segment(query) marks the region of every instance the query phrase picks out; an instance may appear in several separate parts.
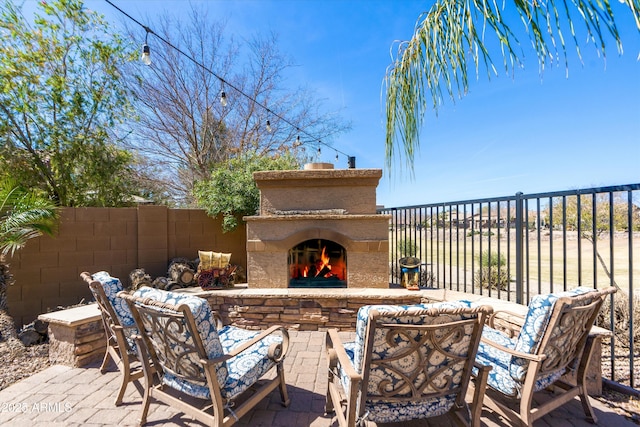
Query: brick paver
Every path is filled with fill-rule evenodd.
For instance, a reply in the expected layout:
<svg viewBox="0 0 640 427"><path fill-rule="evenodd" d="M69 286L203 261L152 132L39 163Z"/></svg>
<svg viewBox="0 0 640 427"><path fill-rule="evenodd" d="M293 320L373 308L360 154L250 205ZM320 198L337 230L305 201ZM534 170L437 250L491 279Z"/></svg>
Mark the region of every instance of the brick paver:
<svg viewBox="0 0 640 427"><path fill-rule="evenodd" d="M114 407L114 401L120 382L120 375L114 367L102 376L96 365L86 368L73 368L62 366L53 366L43 371L0 391L0 425L22 427L74 427L137 426L142 398L135 386L129 384L122 406ZM287 408L280 406L280 397L277 390L239 421L237 426L254 427L336 427L335 419L323 413L327 383L324 332L304 332L290 331L291 343L290 351L285 362L286 375L291 405ZM594 426L585 420L579 400L575 400L537 421L536 427L581 427ZM201 426L201 424L165 405L152 403L147 422L153 426ZM593 398L592 403L599 420L598 425L610 427L630 427L638 426ZM385 427L452 426L451 421L443 416L429 421L419 420L407 423L377 425L370 423L369 427ZM485 410L483 414L483 425L489 427L510 427L507 423Z"/></svg>

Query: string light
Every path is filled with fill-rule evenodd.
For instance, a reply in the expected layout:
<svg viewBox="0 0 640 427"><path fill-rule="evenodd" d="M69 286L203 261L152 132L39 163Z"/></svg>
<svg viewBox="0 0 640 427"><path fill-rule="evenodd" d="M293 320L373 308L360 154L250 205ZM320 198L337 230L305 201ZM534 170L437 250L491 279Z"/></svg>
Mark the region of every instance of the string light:
<svg viewBox="0 0 640 427"><path fill-rule="evenodd" d="M310 141L315 141L316 139L306 131L298 129L295 124L278 114L272 112L264 105L254 98L247 94L218 75L212 70L208 68L168 41L134 18L117 6L110 0L104 0L109 4L125 16L143 28L146 32L145 41L142 52L141 60L147 65L151 65L150 49L147 43L148 34L150 33L167 45L191 61L197 66L205 70L218 79L222 83L230 87L235 91L275 116L281 121L296 129L300 132L308 136ZM332 148L344 155L349 159L349 165L355 165L355 158L317 139L318 144ZM227 107L228 101L224 89L220 95L220 102L223 107ZM296 147L302 145L299 134L293 146ZM270 121L267 119L267 131L270 132ZM318 154L321 153L320 147L318 147Z"/></svg>
<svg viewBox="0 0 640 427"><path fill-rule="evenodd" d="M141 60L144 64L148 66L152 63L150 55L150 49L147 43L149 31L147 30L145 37L145 42L143 45L142 49Z"/></svg>
<svg viewBox="0 0 640 427"><path fill-rule="evenodd" d="M272 128L269 120L267 119L266 125L266 129L268 133L271 133L272 132Z"/></svg>

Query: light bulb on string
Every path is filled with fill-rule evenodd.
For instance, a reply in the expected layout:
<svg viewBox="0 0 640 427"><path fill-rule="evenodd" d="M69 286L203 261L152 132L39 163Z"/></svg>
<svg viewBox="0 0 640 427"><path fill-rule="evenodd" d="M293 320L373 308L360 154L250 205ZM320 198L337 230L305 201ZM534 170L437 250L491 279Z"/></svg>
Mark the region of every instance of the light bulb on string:
<svg viewBox="0 0 640 427"><path fill-rule="evenodd" d="M145 43L143 44L141 58L140 58L143 63L148 66L152 63L150 55L150 49L147 43L149 31L147 30L145 37Z"/></svg>
<svg viewBox="0 0 640 427"><path fill-rule="evenodd" d="M223 107L226 107L228 104L228 102L225 91L223 90L221 93L220 98L220 102Z"/></svg>
<svg viewBox="0 0 640 427"><path fill-rule="evenodd" d="M339 156L337 152L336 153L335 157L336 163L337 163L339 159Z"/></svg>
<svg viewBox="0 0 640 427"><path fill-rule="evenodd" d="M269 120L267 120L266 125L266 129L268 133L271 133L272 132L272 128Z"/></svg>
<svg viewBox="0 0 640 427"><path fill-rule="evenodd" d="M142 51L141 60L145 65L149 66L152 62L150 56L150 50L149 46L145 43L143 46Z"/></svg>
<svg viewBox="0 0 640 427"><path fill-rule="evenodd" d="M297 147L301 145L300 137L299 134L296 138L296 140L293 145L295 147Z"/></svg>

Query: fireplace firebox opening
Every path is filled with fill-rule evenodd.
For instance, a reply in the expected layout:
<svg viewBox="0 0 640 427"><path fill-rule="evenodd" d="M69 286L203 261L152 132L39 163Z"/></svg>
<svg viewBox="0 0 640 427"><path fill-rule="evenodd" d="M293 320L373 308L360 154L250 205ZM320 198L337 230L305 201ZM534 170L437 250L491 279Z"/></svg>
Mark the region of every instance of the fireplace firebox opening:
<svg viewBox="0 0 640 427"><path fill-rule="evenodd" d="M288 255L289 277L289 287L294 288L347 288L347 258L346 249L338 243L324 239L312 239L305 241L290 249Z"/></svg>

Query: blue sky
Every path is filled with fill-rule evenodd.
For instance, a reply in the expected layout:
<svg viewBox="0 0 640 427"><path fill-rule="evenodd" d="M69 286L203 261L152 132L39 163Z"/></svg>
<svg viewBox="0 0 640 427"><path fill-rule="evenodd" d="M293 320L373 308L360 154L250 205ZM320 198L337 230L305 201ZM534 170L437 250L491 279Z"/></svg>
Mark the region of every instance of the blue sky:
<svg viewBox="0 0 640 427"><path fill-rule="evenodd" d="M548 69L540 76L536 59L529 51L525 60L525 69L518 69L514 76L508 76L501 70L498 78L473 80L468 95L454 103L447 100L437 117L429 111L421 137L421 147L415 161L415 177L405 168L404 160L395 162L391 170L385 169L384 124L381 87L394 41L410 39L418 16L430 7L433 1L354 0L212 0L192 2L208 9L210 17L227 21L227 30L239 39L271 31L279 35L279 48L299 65L288 74L292 87L307 85L315 90L328 109L338 111L353 124L353 130L331 141L335 148L356 157L357 168L384 168L377 195L378 203L389 207L508 195L518 192L532 193L640 182L640 36L630 14L613 0L613 8L617 11L625 52L620 57L609 37L606 62L598 57L591 46L582 45L583 65L572 52L568 79L563 63ZM164 11L179 14L187 9L184 1L135 1L111 0L125 11L144 23L144 18ZM106 15L109 20L120 20L119 13L104 1L87 0L87 6ZM320 161L335 163L337 168L347 167L343 155L336 164L334 151L324 148Z"/></svg>

